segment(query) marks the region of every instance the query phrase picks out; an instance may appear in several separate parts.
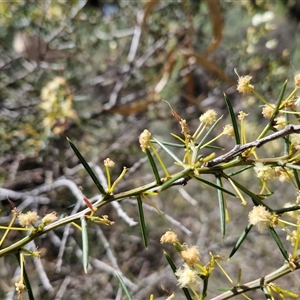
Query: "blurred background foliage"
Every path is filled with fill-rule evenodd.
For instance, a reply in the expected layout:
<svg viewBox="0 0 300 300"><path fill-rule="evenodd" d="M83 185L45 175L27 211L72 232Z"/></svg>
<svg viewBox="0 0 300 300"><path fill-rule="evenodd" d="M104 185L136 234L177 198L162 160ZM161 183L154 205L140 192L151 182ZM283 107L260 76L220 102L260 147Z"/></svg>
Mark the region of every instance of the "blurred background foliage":
<svg viewBox="0 0 300 300"><path fill-rule="evenodd" d="M98 192L85 172L77 168L78 161L66 141L66 135L74 142L87 160L101 166L104 159L108 157L115 161L114 176L118 176L124 165L130 169L125 181L120 184L120 189L124 190L153 180L139 147L137 138L145 127L157 137L171 141L170 132L179 133L180 129L167 104L160 100L167 100L175 111L194 128L198 125L198 116L209 108L214 108L218 113L227 115L223 98L223 91L230 97L236 111L244 110L251 113L249 125L249 140L255 136L255 127L262 122L257 98L238 96L235 90L236 75L233 68L241 75L251 74L255 86L266 98L274 102L285 79L292 78L298 66L300 51L299 27L300 11L299 1L286 0L276 1L196 1L127 1L123 0L103 1L99 0L77 1L0 1L0 181L2 187L15 191L28 192L43 184L50 184L62 176L72 180L81 187L86 197L92 197ZM104 234L121 270L134 284L130 287L135 299L146 299L152 292L159 300L167 297L162 285L170 291L177 290L175 279L163 258L159 238L167 229L174 226L149 209L146 214L149 237L149 250L143 248L138 226L128 226L111 206L103 210L115 221L114 227L100 229L95 227L90 229L90 238L96 242L91 247L91 256L110 264L107 247L98 236ZM184 241L198 245L205 258L209 250L226 255L236 238L244 228L247 211L230 203L235 212L228 227L228 238L222 243L219 231L218 209L214 191L190 183L185 192L177 188L164 193L164 198L153 199L157 207L177 220L189 230L178 229L178 233ZM40 281L33 263L28 262L38 299L54 299L67 277L68 299L121 299L117 281L112 274L94 264L88 275L83 275L79 251L81 234L73 231L64 255L63 268L56 273L57 247L49 237L35 242L46 252L42 260L53 288L48 290ZM232 259L233 264L227 268L236 274L239 263L244 269L245 279L255 279L250 275L261 276L271 270L277 257L262 257L268 247L263 237L255 238L247 258L242 256ZM31 203L26 209L34 207L41 213L55 209L59 214L68 213L68 206L76 200L67 188L62 187L42 195L48 202ZM1 258L0 297L4 299L6 294L14 289L13 278L17 265L12 258ZM137 221L137 208L131 201L124 201L121 208ZM10 209L5 196L1 195L2 223L7 222ZM229 286L216 276L213 286ZM288 278L288 287L293 286L300 292L295 279ZM229 150L228 140L219 145ZM251 178L245 178L250 184L259 182ZM218 292L212 287L210 291L213 295ZM12 198L18 206L22 201ZM287 186L281 194L287 195ZM16 234L11 241L21 237ZM56 234L62 237L62 230Z"/></svg>

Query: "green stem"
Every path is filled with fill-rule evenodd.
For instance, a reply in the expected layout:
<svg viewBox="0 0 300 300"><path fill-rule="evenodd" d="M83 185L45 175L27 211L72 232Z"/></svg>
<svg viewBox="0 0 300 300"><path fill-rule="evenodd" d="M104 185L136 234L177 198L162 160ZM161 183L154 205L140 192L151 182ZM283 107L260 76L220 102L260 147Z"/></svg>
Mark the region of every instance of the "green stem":
<svg viewBox="0 0 300 300"><path fill-rule="evenodd" d="M230 290L222 294L211 299L212 300L223 300L232 298L251 290L260 289L267 284L292 272L293 272L288 264L285 264L280 268L269 274L265 276L244 284L234 287ZM300 267L299 261L298 263L297 261L295 270L298 270Z"/></svg>

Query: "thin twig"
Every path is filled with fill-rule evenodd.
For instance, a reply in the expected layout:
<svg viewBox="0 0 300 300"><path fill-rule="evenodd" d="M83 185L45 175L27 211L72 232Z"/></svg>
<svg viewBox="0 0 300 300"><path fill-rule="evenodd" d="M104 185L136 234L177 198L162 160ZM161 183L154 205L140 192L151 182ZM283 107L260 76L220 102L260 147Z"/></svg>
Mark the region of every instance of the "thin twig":
<svg viewBox="0 0 300 300"><path fill-rule="evenodd" d="M291 270L290 266L287 263L280 268L273 272L265 276L244 284L234 287L230 290L218 296L211 299L212 300L223 300L231 298L244 293L248 291L256 289L260 289L265 285L296 270L300 268L299 262L294 262L295 264L295 269Z"/></svg>
<svg viewBox="0 0 300 300"><path fill-rule="evenodd" d="M106 254L112 265L118 272L122 274L122 272L119 266L118 265L117 259L110 246L109 242L105 236L103 232L99 226L97 226L96 229L97 236L98 236L102 245L106 251Z"/></svg>
<svg viewBox="0 0 300 300"><path fill-rule="evenodd" d="M59 289L55 297L55 300L59 300L63 299L63 297L67 289L67 288L71 282L72 280L71 276L67 276L64 280Z"/></svg>
<svg viewBox="0 0 300 300"><path fill-rule="evenodd" d="M228 162L240 155L245 151L252 148L258 148L265 144L288 135L292 133L300 133L300 125L288 125L283 129L272 134L264 138L242 145L235 145L233 149L223 155L220 156L204 164L203 167L212 167L221 163Z"/></svg>

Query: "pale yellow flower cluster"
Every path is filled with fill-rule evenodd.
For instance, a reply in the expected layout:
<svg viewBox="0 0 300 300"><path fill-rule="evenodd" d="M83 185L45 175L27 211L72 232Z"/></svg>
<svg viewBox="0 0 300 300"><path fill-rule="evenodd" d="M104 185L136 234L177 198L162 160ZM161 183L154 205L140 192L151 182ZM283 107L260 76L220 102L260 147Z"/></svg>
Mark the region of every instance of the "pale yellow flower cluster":
<svg viewBox="0 0 300 300"><path fill-rule="evenodd" d="M254 88L254 86L250 84L250 82L252 78L252 76L246 75L248 76L243 76L239 77L238 81L237 90L238 92L243 94L247 94L251 93Z"/></svg>
<svg viewBox="0 0 300 300"><path fill-rule="evenodd" d="M46 214L42 219L42 223L47 224L49 224L54 222L58 219L57 218L56 212L51 212L53 213Z"/></svg>
<svg viewBox="0 0 300 300"><path fill-rule="evenodd" d="M275 176L274 170L271 167L260 162L256 162L258 163L255 163L254 170L256 173L258 178L262 179L263 180L269 180L274 178Z"/></svg>
<svg viewBox="0 0 300 300"><path fill-rule="evenodd" d="M201 115L199 119L200 121L201 122L205 124L206 126L211 125L216 121L217 114L215 110L211 109L210 109L205 112L205 113Z"/></svg>
<svg viewBox="0 0 300 300"><path fill-rule="evenodd" d="M296 87L300 87L300 74L296 74L298 75L295 75L294 79L295 85Z"/></svg>
<svg viewBox="0 0 300 300"><path fill-rule="evenodd" d="M146 148L149 148L149 144L151 136L151 133L146 129L140 134L139 139L140 147L141 147L143 152L147 151L146 150Z"/></svg>
<svg viewBox="0 0 300 300"><path fill-rule="evenodd" d="M274 127L278 130L280 130L284 129L287 124L287 122L284 116L279 116L275 118L276 124Z"/></svg>
<svg viewBox="0 0 300 300"><path fill-rule="evenodd" d="M23 227L35 226L39 219L37 212L33 211L29 211L26 213L19 213L18 216L19 224ZM56 212L52 212L50 213L45 215L42 219L42 223L45 225L49 224L56 221L57 219L57 217Z"/></svg>
<svg viewBox="0 0 300 300"><path fill-rule="evenodd" d="M292 171L287 169L283 167L278 166L273 169L273 168L260 162L256 162L254 167L254 171L256 172L257 177L263 180L269 180L273 179L278 178L280 182L284 182L291 181L294 175Z"/></svg>
<svg viewBox="0 0 300 300"><path fill-rule="evenodd" d="M191 266L195 264L200 263L200 259L201 257L197 246L191 246L180 252L181 259L182 258L185 262L185 263Z"/></svg>
<svg viewBox="0 0 300 300"><path fill-rule="evenodd" d="M232 138L234 137L234 130L232 125L231 124L227 124L223 129L223 133L228 136Z"/></svg>
<svg viewBox="0 0 300 300"><path fill-rule="evenodd" d="M259 232L264 232L267 226L271 226L272 225L271 223L273 219L273 217L272 215L264 206L260 205L259 206L255 206L249 213L248 217L249 219L249 221L252 225L257 226Z"/></svg>
<svg viewBox="0 0 300 300"><path fill-rule="evenodd" d="M246 114L245 112L241 111L240 111L238 115L238 119L241 121L243 121L245 118L246 117L250 114Z"/></svg>
<svg viewBox="0 0 300 300"><path fill-rule="evenodd" d="M32 211L28 211L27 213L20 213L18 216L19 224L23 227L27 227L32 226L36 224L39 218L38 214L36 212Z"/></svg>
<svg viewBox="0 0 300 300"><path fill-rule="evenodd" d="M177 270L175 273L176 276L178 281L178 285L182 288L187 287L191 288L193 290L198 290L200 286L201 281L197 271L189 266L188 264L184 264L182 268L177 269Z"/></svg>
<svg viewBox="0 0 300 300"><path fill-rule="evenodd" d="M172 231L168 231L161 237L160 242L160 243L164 244L165 243L175 244L179 243L179 241L177 235Z"/></svg>
<svg viewBox="0 0 300 300"><path fill-rule="evenodd" d="M104 160L104 166L107 167L111 167L111 168L115 166L114 160L113 162L110 158L108 158Z"/></svg>
<svg viewBox="0 0 300 300"><path fill-rule="evenodd" d="M264 105L262 109L262 114L264 118L269 119L271 118L274 112L274 107L275 109L274 105Z"/></svg>

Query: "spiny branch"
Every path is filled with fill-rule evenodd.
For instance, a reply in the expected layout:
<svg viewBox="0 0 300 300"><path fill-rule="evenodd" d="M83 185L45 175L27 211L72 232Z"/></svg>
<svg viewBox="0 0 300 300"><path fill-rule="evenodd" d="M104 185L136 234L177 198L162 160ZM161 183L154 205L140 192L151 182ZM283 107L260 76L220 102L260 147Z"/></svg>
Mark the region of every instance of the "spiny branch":
<svg viewBox="0 0 300 300"><path fill-rule="evenodd" d="M251 142L241 145L239 144L234 146L233 149L223 155L220 156L208 162L203 165L205 167L211 167L217 165L221 163L228 162L230 161L241 154L245 151L252 148L258 148L265 144L270 142L271 141L275 140L288 135L292 133L300 133L300 125L288 125L283 129L272 134L264 138Z"/></svg>

